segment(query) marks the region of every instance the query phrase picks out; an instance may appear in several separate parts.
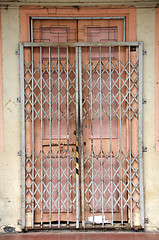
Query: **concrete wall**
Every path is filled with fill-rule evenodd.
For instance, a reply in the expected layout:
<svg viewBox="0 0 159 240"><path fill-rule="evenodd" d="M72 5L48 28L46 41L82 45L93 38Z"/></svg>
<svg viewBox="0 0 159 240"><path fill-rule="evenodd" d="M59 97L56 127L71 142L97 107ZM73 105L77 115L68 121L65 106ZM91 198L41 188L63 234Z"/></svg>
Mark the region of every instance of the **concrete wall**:
<svg viewBox="0 0 159 240"><path fill-rule="evenodd" d="M145 194L145 217L148 218L149 222L150 223L145 226L149 229L154 229L159 228L159 176L158 172L159 168L159 153L156 152L155 143L155 9L137 9L137 41L144 41L144 49L147 50L147 55L144 56L144 63L143 70L144 68L143 91L143 98L147 99L147 103L143 107L143 130L144 138L143 145L148 147L148 152L143 154L144 160L144 172Z"/></svg>
<svg viewBox="0 0 159 240"><path fill-rule="evenodd" d="M19 56L15 54L16 50L18 49L19 37L19 11L18 7L2 7L1 11L2 31L2 43L3 65L3 133L4 131L3 140L4 149L2 153L0 153L0 220L0 228L3 229L3 226L10 225L16 228L16 230L20 229L18 223L21 218L21 158L17 156L17 153L20 149L20 104L16 102L16 98L20 96L19 64ZM147 146L148 152L143 154L144 160L145 201L145 217L148 219L149 223L145 226L147 230L154 231L158 230L159 226L159 176L158 172L159 168L159 153L156 152L155 147L155 8L137 8L137 41L144 41L144 49L147 50L147 54L144 58L144 78L143 85L144 97L147 101L147 104L143 106L144 115L143 119L144 129L144 146Z"/></svg>
<svg viewBox="0 0 159 240"><path fill-rule="evenodd" d="M16 98L20 96L20 90L19 67L19 56L15 54L16 50L18 49L19 37L19 9L1 9L2 31L2 48L3 70L3 136L3 151L0 155L0 210L0 226L12 224L17 226L17 221L21 219L21 214L20 210L21 202L21 168L20 157L17 156L17 153L20 149L20 104L16 102Z"/></svg>

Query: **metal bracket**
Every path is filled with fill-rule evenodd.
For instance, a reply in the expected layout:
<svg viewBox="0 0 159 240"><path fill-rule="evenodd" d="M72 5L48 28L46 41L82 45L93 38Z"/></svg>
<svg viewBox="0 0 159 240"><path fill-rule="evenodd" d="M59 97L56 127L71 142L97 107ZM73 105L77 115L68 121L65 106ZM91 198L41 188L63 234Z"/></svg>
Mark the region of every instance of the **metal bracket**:
<svg viewBox="0 0 159 240"><path fill-rule="evenodd" d="M147 100L146 99L142 99L142 104L146 104L147 102Z"/></svg>
<svg viewBox="0 0 159 240"><path fill-rule="evenodd" d="M143 50L143 55L147 55L147 50Z"/></svg>
<svg viewBox="0 0 159 240"><path fill-rule="evenodd" d="M144 152L147 152L147 147L142 147L142 151Z"/></svg>
<svg viewBox="0 0 159 240"><path fill-rule="evenodd" d="M21 227L21 223L22 221L21 220L17 220L17 225L20 225Z"/></svg>
<svg viewBox="0 0 159 240"><path fill-rule="evenodd" d="M17 156L21 156L22 155L22 151L18 151L17 154Z"/></svg>
<svg viewBox="0 0 159 240"><path fill-rule="evenodd" d="M15 55L20 55L20 51L18 50L17 49L15 53L17 54Z"/></svg>
<svg viewBox="0 0 159 240"><path fill-rule="evenodd" d="M18 104L19 103L21 102L21 98L19 97L16 99Z"/></svg>
<svg viewBox="0 0 159 240"><path fill-rule="evenodd" d="M146 217L145 220L145 224L148 224L149 222L149 218Z"/></svg>

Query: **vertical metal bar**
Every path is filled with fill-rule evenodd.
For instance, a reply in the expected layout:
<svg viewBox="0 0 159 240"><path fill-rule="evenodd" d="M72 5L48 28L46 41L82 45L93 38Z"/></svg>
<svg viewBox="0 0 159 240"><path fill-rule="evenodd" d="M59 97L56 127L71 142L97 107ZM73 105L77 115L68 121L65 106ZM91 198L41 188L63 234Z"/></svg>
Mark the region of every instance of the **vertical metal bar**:
<svg viewBox="0 0 159 240"><path fill-rule="evenodd" d="M50 139L49 143L50 147L49 145L50 151L50 200L49 217L50 220L49 225L51 229L51 223L52 215L51 217L52 211L52 149L51 145L52 137L52 109L51 98L52 100L51 96L52 92L51 88L52 90L51 83L51 49L49 46L49 112L50 116L49 123L49 135Z"/></svg>
<svg viewBox="0 0 159 240"><path fill-rule="evenodd" d="M126 17L124 17L123 22L123 40L125 43L126 39Z"/></svg>
<svg viewBox="0 0 159 240"><path fill-rule="evenodd" d="M69 223L69 208L70 202L69 204L70 200L69 185L69 177L70 179L69 172L69 136L70 138L69 133L69 79L68 70L69 72L68 65L68 47L66 48L67 54L67 226Z"/></svg>
<svg viewBox="0 0 159 240"><path fill-rule="evenodd" d="M41 229L43 226L43 84L42 69L42 47L40 47L40 73L41 87L41 91L40 89L41 93Z"/></svg>
<svg viewBox="0 0 159 240"><path fill-rule="evenodd" d="M77 150L79 146L79 116L78 111L79 107L78 100L79 102L78 89L78 83L79 85L78 81L79 67L79 51L78 47L75 48L76 54L76 228L79 228L79 165L78 152Z"/></svg>
<svg viewBox="0 0 159 240"><path fill-rule="evenodd" d="M128 47L129 65L129 77L128 75L129 83L129 88L128 86L129 92L129 131L128 129L129 135L129 161L130 175L129 180L130 178L130 213L131 223L131 227L133 226L133 222L132 209L132 176L131 172L132 168L131 157L131 77L130 73L131 75L130 70L131 72L130 65L130 60L131 62L130 55L130 46Z"/></svg>
<svg viewBox="0 0 159 240"><path fill-rule="evenodd" d="M24 228L26 223L25 222L25 106L24 87L24 51L23 44L20 44L20 75L21 93L21 148L22 154L21 161L21 165L22 183L22 203L21 207L22 221L22 228Z"/></svg>
<svg viewBox="0 0 159 240"><path fill-rule="evenodd" d="M61 123L60 118L60 47L58 47L58 150L59 154L58 161L58 228L60 228L60 220L61 204L61 164L60 160L61 162L60 155L60 121Z"/></svg>
<svg viewBox="0 0 159 240"><path fill-rule="evenodd" d="M32 108L32 228L34 228L34 77L33 70L34 72L33 65L33 47L31 47L31 62L32 66L31 73L32 77L31 75L32 83L32 104L31 102Z"/></svg>
<svg viewBox="0 0 159 240"><path fill-rule="evenodd" d="M81 167L81 201L82 207L81 205L82 213L82 227L85 227L85 217L84 212L85 208L84 203L84 167L83 150L83 119L82 102L82 56L81 47L79 47L79 91L80 107L80 138L81 146L80 144L81 150L80 148L81 155L80 153Z"/></svg>
<svg viewBox="0 0 159 240"><path fill-rule="evenodd" d="M31 17L30 24L31 34L30 32L31 36L30 35L31 38L31 42L33 42L33 19Z"/></svg>
<svg viewBox="0 0 159 240"><path fill-rule="evenodd" d="M103 153L102 138L102 78L101 73L102 75L101 66L101 47L99 47L99 66L100 70L99 68L100 78L100 144L101 160L101 178L102 194L101 198L102 202L102 226L104 226L104 207L103 196L104 198L103 191Z"/></svg>
<svg viewBox="0 0 159 240"><path fill-rule="evenodd" d="M123 192L122 194L123 188L122 188L123 186L123 181L122 177L123 179L122 172L122 140L121 123L122 119L121 121L122 116L121 109L122 109L121 96L121 56L120 45L119 47L119 136L120 152L119 150L120 154L120 179L121 187L120 191L121 207L121 222L123 225Z"/></svg>
<svg viewBox="0 0 159 240"><path fill-rule="evenodd" d="M139 177L140 195L140 223L143 228L144 228L144 183L143 185L144 177L144 170L143 163L142 146L143 142L142 135L143 131L142 116L142 88L143 70L143 43L140 43L139 46L139 98L138 102L139 106L139 125L138 129L139 145Z"/></svg>
<svg viewBox="0 0 159 240"><path fill-rule="evenodd" d="M112 82L111 77L111 47L109 47L109 73L110 89L110 150L111 166L111 208L112 224L113 227L113 166L112 151L112 115L111 111L112 113L112 107L111 109L112 104L111 101L112 103L111 93L112 95L112 90L111 83L112 85L111 80Z"/></svg>
<svg viewBox="0 0 159 240"><path fill-rule="evenodd" d="M93 109L92 111L93 103L93 87L92 80L93 82L92 75L92 64L91 53L92 48L90 46L90 87L91 103L91 107L90 105L91 111L91 149L92 165L92 203L93 207L92 205L93 209L93 225L94 223L94 209L95 211L94 206L94 168L93 153L93 125L92 121L93 117Z"/></svg>

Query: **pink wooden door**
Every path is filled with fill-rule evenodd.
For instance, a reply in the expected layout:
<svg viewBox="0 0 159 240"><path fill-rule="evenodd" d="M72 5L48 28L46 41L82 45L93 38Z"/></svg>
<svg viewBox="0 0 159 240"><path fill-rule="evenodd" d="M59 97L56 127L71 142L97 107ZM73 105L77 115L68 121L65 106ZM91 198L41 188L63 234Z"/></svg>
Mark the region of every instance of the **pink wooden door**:
<svg viewBox="0 0 159 240"><path fill-rule="evenodd" d="M80 182L84 184L84 190L81 197L81 185L79 190L80 200L80 220L90 221L92 216L101 216L103 210L105 219L109 222L113 211L114 221L120 221L120 212L117 202L119 198L119 194L116 188L120 178L116 172L119 166L119 157L117 156L119 148L119 121L116 115L118 94L118 87L117 74L113 69L118 60L118 53L115 47L111 49L111 76L112 80L110 82L109 69L109 49L102 46L100 51L98 47L92 47L91 54L88 48L83 48L82 53L83 74L82 75L83 87L82 94L83 122L83 146L84 174ZM75 77L75 66L72 65L75 61L75 51L71 49L68 54L65 48L60 50L61 65L60 70L60 77L62 86L60 94L61 98L60 113L61 118L60 125L60 151L59 153L58 108L58 66L56 65L58 56L58 48L54 48L50 53L50 57L52 62L51 71L51 77L54 83L51 87L52 116L49 112L50 107L48 99L50 99L48 81L49 77L48 68L49 70L48 62L49 54L48 50L44 48L42 53L44 86L43 89L44 112L43 110L44 118L43 132L41 132L40 122L37 118L35 121L35 151L38 155L42 146L44 154L44 186L45 186L43 206L43 221L47 223L50 219L49 209L51 208L51 221L57 221L60 212L60 221L67 221L69 213L69 221L76 222L76 217L75 160L76 125L75 112L75 81L70 89L69 95L72 102L69 106L69 114L73 114L69 122L69 149L67 142L67 130L66 103L67 99L66 80L66 68L62 66L65 66L67 54L70 63L69 67L70 71L69 77L71 83ZM123 25L122 21L114 20L78 20L78 22L74 20L36 20L34 24L34 41L49 42L92 42L123 41ZM122 120L122 137L123 153L126 148L126 121ZM35 209L35 222L40 222L41 217L41 213L39 209ZM59 181L58 174L59 160L60 162L61 185L60 189L61 193L59 198ZM102 90L101 97L99 92L100 86L99 74L101 76ZM123 51L121 58L125 63L125 54ZM86 69L89 62L91 57L91 68ZM126 207L124 213L124 220L127 219ZM39 60L39 52L35 51L35 54ZM37 162L35 167L40 169L40 164ZM40 199L40 195L37 191L36 198ZM70 193L69 197L69 201L66 201L68 192ZM42 144L39 140L43 134L43 139ZM36 183L38 185L41 179L37 178ZM113 85L110 97L110 85ZM113 186L111 184L110 176L112 176ZM84 210L82 204L82 197L84 200ZM70 183L66 184L68 181L68 176L72 176L69 179ZM92 100L90 94L90 88L92 92ZM102 142L102 155L101 152L101 140ZM102 122L100 119L100 113L102 116ZM110 111L110 100L112 108ZM110 115L113 116L110 122ZM127 181L125 177L122 181ZM113 201L113 210L111 207ZM101 131L101 123L102 125L102 134ZM50 124L50 116L52 120ZM69 159L67 154L69 151ZM113 191L113 199L111 197ZM50 185L50 178L52 183Z"/></svg>

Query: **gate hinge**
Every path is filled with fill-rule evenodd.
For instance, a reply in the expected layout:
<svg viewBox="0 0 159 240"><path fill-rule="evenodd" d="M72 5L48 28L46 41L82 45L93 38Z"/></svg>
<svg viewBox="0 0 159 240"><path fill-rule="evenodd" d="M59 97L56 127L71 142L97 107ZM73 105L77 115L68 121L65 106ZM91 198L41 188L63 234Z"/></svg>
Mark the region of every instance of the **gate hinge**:
<svg viewBox="0 0 159 240"><path fill-rule="evenodd" d="M146 99L142 99L142 104L146 104L147 102L147 100Z"/></svg>
<svg viewBox="0 0 159 240"><path fill-rule="evenodd" d="M18 104L19 103L21 102L21 98L19 97L16 99Z"/></svg>
<svg viewBox="0 0 159 240"><path fill-rule="evenodd" d="M143 50L143 55L147 55L147 50Z"/></svg>
<svg viewBox="0 0 159 240"><path fill-rule="evenodd" d="M142 150L143 152L147 152L147 147L144 147L143 145Z"/></svg>
<svg viewBox="0 0 159 240"><path fill-rule="evenodd" d="M15 55L20 55L20 51L18 50L17 49L15 53L17 54Z"/></svg>
<svg viewBox="0 0 159 240"><path fill-rule="evenodd" d="M18 151L17 154L17 156L21 156L22 155L22 151Z"/></svg>

